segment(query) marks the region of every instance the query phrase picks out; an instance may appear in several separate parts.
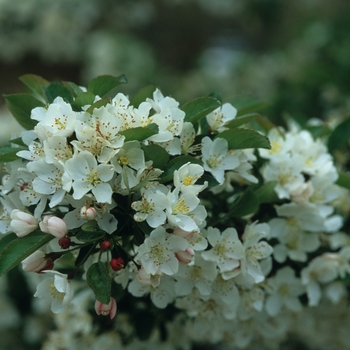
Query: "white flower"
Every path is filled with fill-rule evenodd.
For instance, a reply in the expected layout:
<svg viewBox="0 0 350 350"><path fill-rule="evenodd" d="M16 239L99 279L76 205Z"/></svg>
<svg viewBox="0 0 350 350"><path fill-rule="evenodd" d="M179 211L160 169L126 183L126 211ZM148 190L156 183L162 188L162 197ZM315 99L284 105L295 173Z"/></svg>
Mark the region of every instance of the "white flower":
<svg viewBox="0 0 350 350"><path fill-rule="evenodd" d="M304 293L304 289L301 283L300 279L295 277L295 271L291 267L287 266L278 270L275 276L268 279L267 282L268 287L267 290L270 295L267 297L266 304L266 310L270 316L275 316L280 313L283 306L292 311L302 311L302 305L298 297Z"/></svg>
<svg viewBox="0 0 350 350"><path fill-rule="evenodd" d="M152 275L162 273L169 275L172 275L178 271L179 263L175 255L176 252L185 250L188 246L188 242L184 239L178 236L168 234L162 226L160 226L152 231L149 237L145 239L144 243L139 247L137 255L135 259L138 259L147 272Z"/></svg>
<svg viewBox="0 0 350 350"><path fill-rule="evenodd" d="M44 270L48 270L53 267L53 262L51 259L47 259L46 256L45 252L42 250L37 250L22 261L22 269L27 272L38 272Z"/></svg>
<svg viewBox="0 0 350 350"><path fill-rule="evenodd" d="M236 270L239 274L240 259L244 257L244 248L241 242L238 237L237 231L233 228L229 228L225 229L222 233L216 228L209 227L207 231L207 238L212 247L210 250L202 252L202 257L206 260L216 262L221 272L226 272Z"/></svg>
<svg viewBox="0 0 350 350"><path fill-rule="evenodd" d="M207 214L203 205L199 205L200 201L198 197L194 194L190 192L179 195L178 189L176 189L172 192L169 192L167 196L168 200L168 205L166 209L167 218L169 223L174 226L180 228L185 231L189 231L198 230L199 224L200 226L205 219Z"/></svg>
<svg viewBox="0 0 350 350"><path fill-rule="evenodd" d="M202 185L196 185L197 180L203 175L204 171L203 167L198 164L186 163L177 170L174 171L173 179L175 187L179 189L182 193L191 193L196 194L202 191L207 187L208 183L206 182Z"/></svg>
<svg viewBox="0 0 350 350"><path fill-rule="evenodd" d="M19 237L23 237L36 230L38 226L38 222L36 218L30 214L19 210L18 209L14 209L11 213L11 220L12 218L10 225L13 232Z"/></svg>
<svg viewBox="0 0 350 350"><path fill-rule="evenodd" d="M204 169L212 174L217 181L221 184L224 182L224 178L225 170L233 170L239 166L239 160L237 156L233 154L228 153L228 144L226 140L222 138L217 138L213 141L207 136L202 139L202 157Z"/></svg>
<svg viewBox="0 0 350 350"><path fill-rule="evenodd" d="M211 292L211 286L217 275L218 271L214 262L204 260L198 252L195 257L195 265L180 265L179 270L174 277L177 281L175 285L175 289L177 296L184 296L190 294L194 288L197 288L200 294L204 296L209 296Z"/></svg>
<svg viewBox="0 0 350 350"><path fill-rule="evenodd" d="M31 114L31 118L40 122L35 126L35 131L41 128L41 129L45 130L46 137L50 137L54 135L68 137L73 134L75 126L77 113L73 111L71 105L65 102L62 97L56 97L54 101L50 104L48 108L38 107L33 109Z"/></svg>
<svg viewBox="0 0 350 350"><path fill-rule="evenodd" d="M232 120L236 117L237 111L235 107L234 107L229 103L224 103L224 104L206 116L207 121L212 131L222 132L223 131L227 129L226 127L225 129L225 124Z"/></svg>
<svg viewBox="0 0 350 350"><path fill-rule="evenodd" d="M102 164L98 164L94 156L89 151L84 151L74 155L71 159L67 160L65 164L65 169L74 181L72 186L74 191L73 196L74 199L80 199L91 190L98 202L105 203L111 203L112 188L108 182L113 177L114 171L112 165Z"/></svg>
<svg viewBox="0 0 350 350"><path fill-rule="evenodd" d="M242 236L243 242L243 246L245 250L245 254L241 261L241 271L243 275L250 275L254 280L256 284L264 280L264 275L260 266L259 260L265 259L273 253L273 249L268 243L264 241L259 241L263 238L265 238L268 236L270 228L267 224L259 224L255 223L246 226L245 230ZM225 273L223 273L224 279L225 277Z"/></svg>
<svg viewBox="0 0 350 350"><path fill-rule="evenodd" d="M47 298L51 299L51 309L53 313L59 313L63 311L65 307L70 302L73 297L74 293L69 280L67 280L67 275L66 275L53 270L49 271L43 271L47 274L49 274L49 277L43 280L38 286L34 296L40 298Z"/></svg>
<svg viewBox="0 0 350 350"><path fill-rule="evenodd" d="M142 195L141 200L133 202L130 207L135 210L134 219L139 222L146 220L149 225L154 228L164 224L166 217L165 211L164 211L168 204L168 200L167 196L163 192L163 187L154 187L149 188L149 189L141 191Z"/></svg>

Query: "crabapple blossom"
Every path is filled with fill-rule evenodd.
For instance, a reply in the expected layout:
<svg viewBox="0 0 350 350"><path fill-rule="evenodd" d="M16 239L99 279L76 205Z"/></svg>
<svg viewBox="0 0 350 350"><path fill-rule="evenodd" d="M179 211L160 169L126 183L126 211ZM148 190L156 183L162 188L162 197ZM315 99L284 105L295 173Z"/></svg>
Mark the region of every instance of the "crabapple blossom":
<svg viewBox="0 0 350 350"><path fill-rule="evenodd" d="M22 267L23 271L28 272L39 272L43 270L49 270L53 268L53 262L50 258L46 258L46 253L42 250L37 250L22 261Z"/></svg>
<svg viewBox="0 0 350 350"><path fill-rule="evenodd" d="M51 309L53 313L58 313L62 312L69 303L73 297L74 293L69 280L67 279L67 275L58 272L53 270L48 271L42 271L49 276L43 280L37 287L34 297L49 299L51 300Z"/></svg>
<svg viewBox="0 0 350 350"><path fill-rule="evenodd" d="M238 110L229 103L224 103L224 104L210 113L206 116L207 121L212 131L222 132L223 131L227 129L224 125L235 118Z"/></svg>
<svg viewBox="0 0 350 350"><path fill-rule="evenodd" d="M117 305L116 300L112 297L111 296L110 301L108 304L105 304L97 300L96 301L94 307L97 315L101 315L105 316L109 315L111 320L112 319L115 317L117 310Z"/></svg>
<svg viewBox="0 0 350 350"><path fill-rule="evenodd" d="M228 144L226 140L222 138L217 138L213 141L207 136L202 139L202 157L204 170L210 172L221 185L224 181L224 175L226 170L233 170L239 166L239 160L237 156L233 154L228 153Z"/></svg>
<svg viewBox="0 0 350 350"><path fill-rule="evenodd" d="M19 237L23 237L36 230L38 226L38 220L32 215L28 213L21 211L17 209L13 209L11 213L11 220L10 225L13 232Z"/></svg>
<svg viewBox="0 0 350 350"><path fill-rule="evenodd" d="M42 232L48 233L53 235L58 238L62 238L63 237L67 234L68 230L68 228L66 222L62 219L54 216L50 216L46 215L48 216L44 216L43 221L39 222L39 226Z"/></svg>
<svg viewBox="0 0 350 350"><path fill-rule="evenodd" d="M192 193L196 194L204 190L208 185L207 181L202 185L195 185L196 181L203 175L204 171L203 167L201 165L197 164L186 163L177 170L175 170L173 179L175 187L179 189L183 193Z"/></svg>
<svg viewBox="0 0 350 350"><path fill-rule="evenodd" d="M188 247L188 242L184 239L178 236L168 234L162 226L159 226L151 232L149 237L145 239L144 243L140 245L135 259L140 261L146 272L152 275L162 273L169 275L172 275L178 271L179 262L175 255L176 252L186 250Z"/></svg>

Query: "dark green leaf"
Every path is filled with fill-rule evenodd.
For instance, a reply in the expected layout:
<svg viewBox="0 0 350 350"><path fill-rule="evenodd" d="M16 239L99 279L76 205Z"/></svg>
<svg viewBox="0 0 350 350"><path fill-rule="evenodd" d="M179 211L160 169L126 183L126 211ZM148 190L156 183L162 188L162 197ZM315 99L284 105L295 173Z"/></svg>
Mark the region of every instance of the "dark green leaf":
<svg viewBox="0 0 350 350"><path fill-rule="evenodd" d="M12 232L6 235L1 238L0 243L0 253L14 240L18 238L16 234Z"/></svg>
<svg viewBox="0 0 350 350"><path fill-rule="evenodd" d="M10 241L8 245L0 251L0 276L4 275L23 260L54 238L53 235L46 234L39 231L35 231L24 237L12 239L14 237L9 238Z"/></svg>
<svg viewBox="0 0 350 350"><path fill-rule="evenodd" d="M88 285L92 290L94 294L96 299L102 303L107 304L110 302L111 290L111 281L108 270L106 264L100 261L91 265L88 270L86 276Z"/></svg>
<svg viewBox="0 0 350 350"><path fill-rule="evenodd" d="M182 156L178 156L170 161L166 166L166 169L161 178L161 182L164 183L172 180L174 171L177 170L183 165L189 162L192 163L198 164L202 164L202 162L198 159L188 155L184 155Z"/></svg>
<svg viewBox="0 0 350 350"><path fill-rule="evenodd" d="M9 141L10 143L15 144L22 147L23 148L27 148L27 145L23 142L22 138L15 138L17 139L13 139Z"/></svg>
<svg viewBox="0 0 350 350"><path fill-rule="evenodd" d="M30 119L31 113L33 108L46 106L40 101L33 96L29 94L12 94L10 95L4 95L6 102L7 106L9 110L21 126L28 130L32 130L37 123L37 121Z"/></svg>
<svg viewBox="0 0 350 350"><path fill-rule="evenodd" d="M125 142L134 140L141 141L142 141L158 133L158 125L154 123L152 123L144 127L138 127L125 130L120 132L121 135L125 136Z"/></svg>
<svg viewBox="0 0 350 350"><path fill-rule="evenodd" d="M185 113L185 121L189 122L194 123L198 122L200 119L216 109L221 105L219 101L216 99L212 97L202 97L188 102L184 104L181 108Z"/></svg>
<svg viewBox="0 0 350 350"><path fill-rule="evenodd" d="M95 232L97 229L97 222L94 220L93 220L85 222L82 226L81 229L86 232Z"/></svg>
<svg viewBox="0 0 350 350"><path fill-rule="evenodd" d="M341 147L349 142L350 136L350 118L348 118L338 125L337 126L331 134L328 140L328 148L330 152L332 152L337 149L341 148Z"/></svg>
<svg viewBox="0 0 350 350"><path fill-rule="evenodd" d="M338 173L338 181L337 179L336 184L349 190L350 190L350 175L348 174L342 173Z"/></svg>
<svg viewBox="0 0 350 350"><path fill-rule="evenodd" d="M237 109L237 117L239 117L248 114L260 111L268 107L269 105L266 101L262 101L257 99L251 98L243 98L245 99L237 100L232 102L233 106Z"/></svg>
<svg viewBox="0 0 350 350"><path fill-rule="evenodd" d="M76 97L83 93L83 91L79 86L72 82L67 81L63 81L62 83L64 87L66 87L71 93L74 97Z"/></svg>
<svg viewBox="0 0 350 350"><path fill-rule="evenodd" d="M0 163L10 162L15 160L19 158L16 154L17 152L21 150L20 148L4 147L0 149Z"/></svg>
<svg viewBox="0 0 350 350"><path fill-rule="evenodd" d="M146 162L147 161L152 160L153 164L152 165L154 168L163 169L165 165L168 161L169 159L169 155L167 151L162 147L158 145L154 144L152 144L147 146L143 145L142 144L142 148L144 152Z"/></svg>
<svg viewBox="0 0 350 350"><path fill-rule="evenodd" d="M105 106L112 101L108 98L104 98L102 99L97 101L90 106L87 110L87 111L89 114L93 114L94 109L99 108Z"/></svg>
<svg viewBox="0 0 350 350"><path fill-rule="evenodd" d="M94 103L95 95L90 92L83 92L75 98L75 99L72 103L72 107L74 110L79 111L81 110L83 106L90 105L91 105Z"/></svg>
<svg viewBox="0 0 350 350"><path fill-rule="evenodd" d="M102 239L106 234L106 232L102 231L80 231L76 236L77 239L82 242L93 242Z"/></svg>
<svg viewBox="0 0 350 350"><path fill-rule="evenodd" d="M257 119L260 115L256 113L252 113L254 114L250 114L242 116L243 117L236 118L225 124L226 127L231 128L235 128L248 123L252 121Z"/></svg>
<svg viewBox="0 0 350 350"><path fill-rule="evenodd" d="M43 89L43 87L47 87L50 83L45 79L37 75L31 74L25 74L27 75L23 75L18 79L21 81L33 92L34 96L40 100L45 103L47 102L46 95Z"/></svg>
<svg viewBox="0 0 350 350"><path fill-rule="evenodd" d="M275 191L275 188L277 183L278 182L274 181L272 182L268 182L264 184L260 187L254 191L255 194L258 198L260 203L274 203L278 201L278 197Z"/></svg>
<svg viewBox="0 0 350 350"><path fill-rule="evenodd" d="M236 128L234 129L226 130L216 136L217 137L226 139L228 143L229 149L237 149L258 148L264 148L269 149L271 148L270 143L267 137L253 130L241 128Z"/></svg>
<svg viewBox="0 0 350 350"><path fill-rule="evenodd" d="M101 97L101 98L114 95L116 91L116 89L119 85L127 82L125 75L121 75L117 77L116 77L109 75L101 75L91 80L88 85L87 90L95 95L97 95Z"/></svg>
<svg viewBox="0 0 350 350"><path fill-rule="evenodd" d="M146 101L147 98L153 98L153 93L156 89L156 87L152 85L150 85L141 89L132 97L130 101L130 105L135 106L133 107L138 108L141 103L145 101Z"/></svg>
<svg viewBox="0 0 350 350"><path fill-rule="evenodd" d="M69 89L66 87L58 83L51 83L50 85L43 88L47 98L48 102L51 103L58 97L62 97L67 103L72 103L73 101L73 96Z"/></svg>
<svg viewBox="0 0 350 350"><path fill-rule="evenodd" d="M237 217L242 217L251 214L253 214L258 211L259 207L259 201L257 196L248 188L243 192L243 193L238 199L238 200L234 202L230 209L230 211L229 215L231 215Z"/></svg>
<svg viewBox="0 0 350 350"><path fill-rule="evenodd" d="M89 257L94 249L95 247L95 245L94 244L90 244L81 248L80 248L78 256L75 261L75 266L78 267L83 265Z"/></svg>

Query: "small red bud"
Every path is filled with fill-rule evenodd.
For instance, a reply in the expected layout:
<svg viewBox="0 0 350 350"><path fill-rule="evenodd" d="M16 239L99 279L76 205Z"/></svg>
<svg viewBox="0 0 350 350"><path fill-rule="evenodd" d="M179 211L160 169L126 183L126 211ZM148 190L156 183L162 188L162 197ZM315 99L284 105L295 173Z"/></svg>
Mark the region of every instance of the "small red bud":
<svg viewBox="0 0 350 350"><path fill-rule="evenodd" d="M100 246L101 250L105 250L104 251L108 250L112 243L110 241L106 240L101 242L100 241Z"/></svg>
<svg viewBox="0 0 350 350"><path fill-rule="evenodd" d="M123 267L124 269L124 260L120 257L116 258L112 258L110 262L110 264L111 268L115 271L118 271L122 269Z"/></svg>
<svg viewBox="0 0 350 350"><path fill-rule="evenodd" d="M71 245L71 239L69 237L65 236L61 238L58 241L58 243L62 249L68 249Z"/></svg>

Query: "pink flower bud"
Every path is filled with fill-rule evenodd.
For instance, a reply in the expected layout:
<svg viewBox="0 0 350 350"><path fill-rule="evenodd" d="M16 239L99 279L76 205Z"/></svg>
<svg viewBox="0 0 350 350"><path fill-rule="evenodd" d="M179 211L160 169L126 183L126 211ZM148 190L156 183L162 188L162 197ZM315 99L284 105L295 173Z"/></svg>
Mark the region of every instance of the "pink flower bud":
<svg viewBox="0 0 350 350"><path fill-rule="evenodd" d="M179 251L175 253L175 255L179 262L184 264L188 264L192 262L195 254L193 249L190 247L189 247L184 251Z"/></svg>
<svg viewBox="0 0 350 350"><path fill-rule="evenodd" d="M114 298L112 297L111 296L110 301L108 304L104 304L97 300L96 299L95 306L95 310L97 314L97 315L101 315L105 316L109 315L111 320L112 319L115 317L117 310L117 304Z"/></svg>
<svg viewBox="0 0 350 350"><path fill-rule="evenodd" d="M11 213L11 220L12 218L10 225L14 233L19 237L23 237L27 235L37 229L38 225L38 222L36 218L30 214L24 212L17 209L13 209Z"/></svg>
<svg viewBox="0 0 350 350"><path fill-rule="evenodd" d="M139 270L136 276L136 279L141 285L146 286L152 286L155 288L159 286L160 282L161 275L160 274L152 275L146 272L146 271L143 266L142 266Z"/></svg>
<svg viewBox="0 0 350 350"><path fill-rule="evenodd" d="M39 223L40 228L42 232L48 233L53 235L58 238L61 238L67 234L68 230L67 225L64 220L61 219L57 217L51 216L45 216L42 222Z"/></svg>
<svg viewBox="0 0 350 350"><path fill-rule="evenodd" d="M88 221L95 220L95 219L97 216L97 212L95 208L91 207L89 207L83 206L80 211L81 218Z"/></svg>
<svg viewBox="0 0 350 350"><path fill-rule="evenodd" d="M176 227L173 232L174 235L179 236L187 240L191 239L194 235L198 233L197 231L193 231L189 232L190 231L185 231L178 227Z"/></svg>
<svg viewBox="0 0 350 350"><path fill-rule="evenodd" d="M43 270L49 270L53 268L53 263L51 259L47 259L45 253L41 250L37 250L32 254L22 261L22 269L27 272L40 272Z"/></svg>

